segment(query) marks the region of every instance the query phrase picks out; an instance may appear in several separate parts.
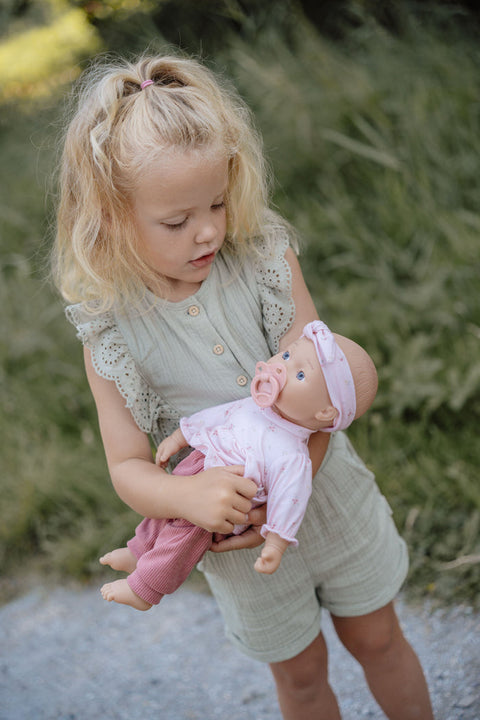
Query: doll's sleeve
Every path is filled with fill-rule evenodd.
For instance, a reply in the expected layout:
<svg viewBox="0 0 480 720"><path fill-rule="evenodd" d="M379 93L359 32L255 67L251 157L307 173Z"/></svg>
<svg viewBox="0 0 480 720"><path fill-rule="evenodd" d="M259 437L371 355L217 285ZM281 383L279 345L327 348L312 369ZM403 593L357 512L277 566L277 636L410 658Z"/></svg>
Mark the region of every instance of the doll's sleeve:
<svg viewBox="0 0 480 720"><path fill-rule="evenodd" d="M307 452L295 452L282 459L269 468L268 477L267 522L262 526L261 533L264 538L270 531L276 533L293 545L298 545L296 535L303 519L312 489L312 466Z"/></svg>
<svg viewBox="0 0 480 720"><path fill-rule="evenodd" d="M182 417L180 421L180 427L185 438L189 445L201 451L206 455L210 446L209 437L228 421L238 404L238 401L232 402L209 407L195 413L188 417Z"/></svg>

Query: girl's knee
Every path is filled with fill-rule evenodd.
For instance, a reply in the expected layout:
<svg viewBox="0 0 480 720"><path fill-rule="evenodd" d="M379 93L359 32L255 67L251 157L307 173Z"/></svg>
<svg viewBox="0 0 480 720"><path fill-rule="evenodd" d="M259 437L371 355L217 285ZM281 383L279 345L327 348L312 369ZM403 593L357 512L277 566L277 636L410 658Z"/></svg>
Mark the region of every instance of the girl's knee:
<svg viewBox="0 0 480 720"><path fill-rule="evenodd" d="M332 617L336 631L342 643L351 654L362 664L366 662L378 660L384 661L390 654L398 652L405 641L392 604L389 604L383 608L367 615L351 618Z"/></svg>
<svg viewBox="0 0 480 720"><path fill-rule="evenodd" d="M315 691L322 682L328 683L328 662L327 649L323 635L319 634L315 640L300 654L288 660L271 664L270 667L277 686L281 685L283 689L291 693L307 694L311 691Z"/></svg>

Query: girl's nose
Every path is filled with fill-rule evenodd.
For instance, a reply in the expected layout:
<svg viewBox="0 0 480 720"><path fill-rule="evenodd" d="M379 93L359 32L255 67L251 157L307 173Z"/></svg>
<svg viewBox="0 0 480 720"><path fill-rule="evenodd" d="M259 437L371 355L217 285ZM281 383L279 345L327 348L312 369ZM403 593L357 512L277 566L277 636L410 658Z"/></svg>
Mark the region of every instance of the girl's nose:
<svg viewBox="0 0 480 720"><path fill-rule="evenodd" d="M195 235L195 240L198 244L211 242L216 239L217 235L217 228L213 222L209 221L202 224Z"/></svg>

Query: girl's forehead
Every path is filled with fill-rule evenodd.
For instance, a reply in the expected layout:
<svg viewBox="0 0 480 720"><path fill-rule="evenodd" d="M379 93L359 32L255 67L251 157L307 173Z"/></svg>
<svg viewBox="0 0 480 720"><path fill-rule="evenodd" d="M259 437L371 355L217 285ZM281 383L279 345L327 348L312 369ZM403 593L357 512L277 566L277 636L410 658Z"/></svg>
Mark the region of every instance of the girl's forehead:
<svg viewBox="0 0 480 720"><path fill-rule="evenodd" d="M155 207L155 211L159 212L159 203L161 203L162 211L167 214L174 211L193 207L213 201L227 190L229 177L228 170L228 160L225 155L212 154L206 155L196 152L176 152L161 156L155 161L151 162L148 168L139 173L132 194L133 202L138 205Z"/></svg>
<svg viewBox="0 0 480 720"><path fill-rule="evenodd" d="M195 173L208 167L226 178L228 174L228 156L221 144L216 144L204 147L188 149L174 146L163 148L147 157L141 167L140 180L149 178L170 183L176 177L181 177L186 173Z"/></svg>
<svg viewBox="0 0 480 720"><path fill-rule="evenodd" d="M204 146L183 147L174 145L161 147L150 155L150 163L146 157L146 164L158 168L162 166L171 167L176 165L189 167L197 167L206 164L219 164L229 157L223 145L218 142L214 142Z"/></svg>

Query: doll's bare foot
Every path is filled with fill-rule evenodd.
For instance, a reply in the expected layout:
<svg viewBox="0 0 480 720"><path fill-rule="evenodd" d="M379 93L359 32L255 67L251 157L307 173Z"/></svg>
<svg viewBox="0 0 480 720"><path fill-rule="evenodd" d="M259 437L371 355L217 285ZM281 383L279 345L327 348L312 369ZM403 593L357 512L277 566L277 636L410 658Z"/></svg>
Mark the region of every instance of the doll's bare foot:
<svg viewBox="0 0 480 720"><path fill-rule="evenodd" d="M112 569L129 573L129 574L135 570L137 563L137 559L128 547L119 548L107 553L98 560L103 565L109 565Z"/></svg>
<svg viewBox="0 0 480 720"><path fill-rule="evenodd" d="M101 589L101 593L104 599L108 601L115 601L115 602L128 605L136 609L144 611L150 609L151 605L138 596L130 587L126 579L121 579L103 585Z"/></svg>

